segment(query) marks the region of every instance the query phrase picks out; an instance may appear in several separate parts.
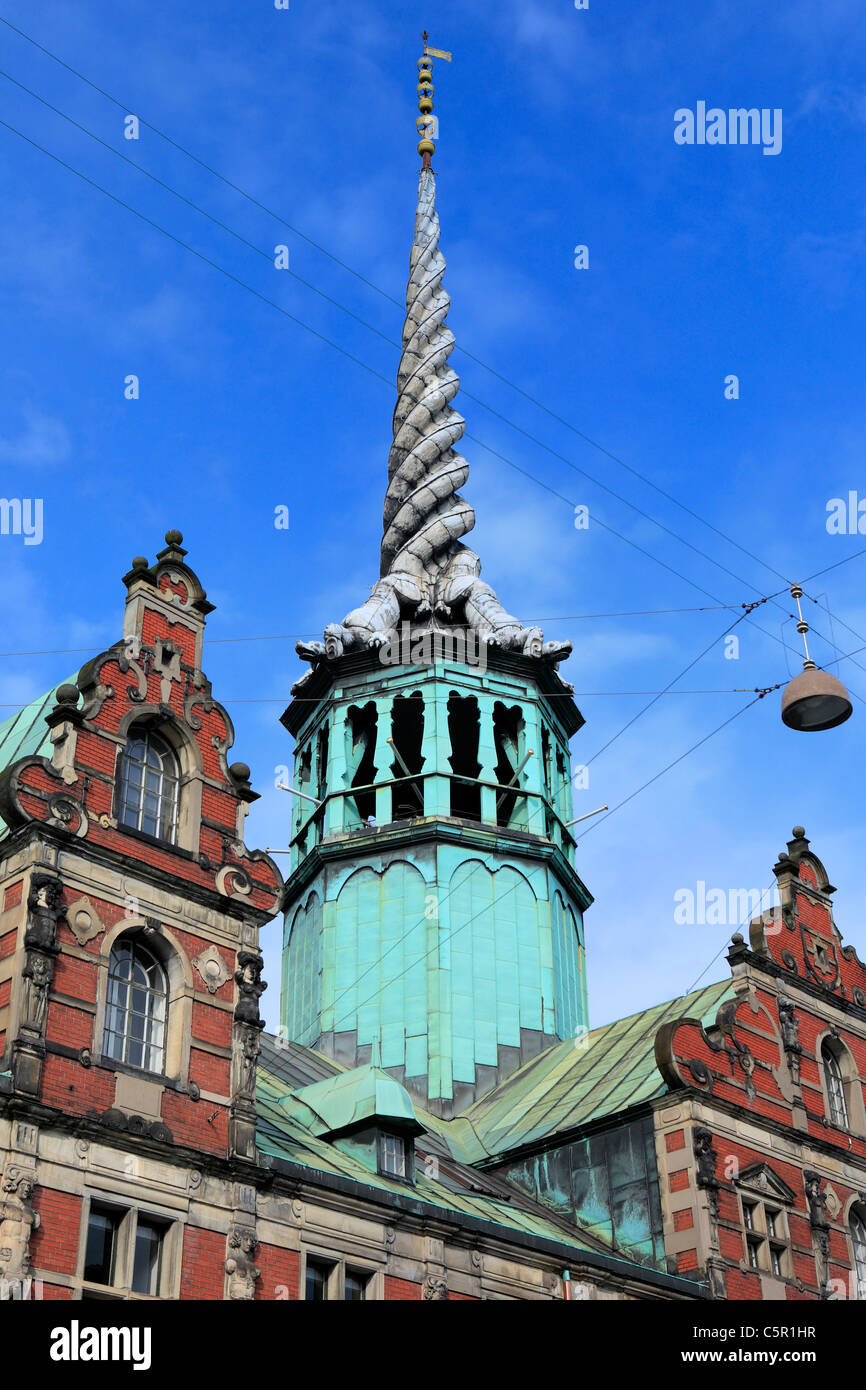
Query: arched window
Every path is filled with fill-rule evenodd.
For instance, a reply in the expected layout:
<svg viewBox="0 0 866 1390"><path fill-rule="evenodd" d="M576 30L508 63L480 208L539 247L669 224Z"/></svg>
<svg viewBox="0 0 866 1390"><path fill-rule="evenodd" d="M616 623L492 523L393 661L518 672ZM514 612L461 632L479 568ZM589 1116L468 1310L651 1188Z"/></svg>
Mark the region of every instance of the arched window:
<svg viewBox="0 0 866 1390"><path fill-rule="evenodd" d="M853 1257L855 1290L854 1296L861 1300L866 1300L866 1210L862 1205L853 1207L850 1218L850 1233Z"/></svg>
<svg viewBox="0 0 866 1390"><path fill-rule="evenodd" d="M829 1109L829 1117L832 1124L842 1128L849 1128L849 1118L844 1079L840 1058L830 1041L825 1039L822 1045L821 1054L824 1072L824 1077Z"/></svg>
<svg viewBox="0 0 866 1390"><path fill-rule="evenodd" d="M119 823L174 844L176 834L178 809L179 770L175 755L163 738L146 728L132 727L121 760L119 786Z"/></svg>
<svg viewBox="0 0 866 1390"><path fill-rule="evenodd" d="M134 939L125 936L115 943L110 955L103 1048L103 1053L107 1056L146 1070L160 1073L164 1070L167 988L165 975L158 961Z"/></svg>

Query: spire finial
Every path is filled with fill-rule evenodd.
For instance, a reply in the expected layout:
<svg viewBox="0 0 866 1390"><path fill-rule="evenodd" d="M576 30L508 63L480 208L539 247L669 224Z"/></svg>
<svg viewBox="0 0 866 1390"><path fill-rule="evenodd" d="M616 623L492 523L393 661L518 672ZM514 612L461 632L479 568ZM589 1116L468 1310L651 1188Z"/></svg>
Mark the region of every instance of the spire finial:
<svg viewBox="0 0 866 1390"><path fill-rule="evenodd" d="M427 42L429 35L425 29L422 34L424 52L422 57L418 62L418 78L419 116L416 120L416 129L422 137L418 145L418 153L422 155L422 168L430 169L432 156L435 151L434 139L438 134L438 121L433 115L433 106L432 59L436 57L450 62L452 57L450 52L429 48Z"/></svg>

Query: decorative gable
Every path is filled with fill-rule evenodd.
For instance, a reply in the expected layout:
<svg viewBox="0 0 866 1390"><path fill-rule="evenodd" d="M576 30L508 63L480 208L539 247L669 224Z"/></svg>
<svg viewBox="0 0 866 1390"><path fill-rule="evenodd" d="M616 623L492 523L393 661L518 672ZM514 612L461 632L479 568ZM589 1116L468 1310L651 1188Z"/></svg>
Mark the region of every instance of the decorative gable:
<svg viewBox="0 0 866 1390"><path fill-rule="evenodd" d="M736 1187L765 1199L770 1198L784 1204L793 1204L796 1199L796 1192L764 1161L742 1171L734 1181Z"/></svg>

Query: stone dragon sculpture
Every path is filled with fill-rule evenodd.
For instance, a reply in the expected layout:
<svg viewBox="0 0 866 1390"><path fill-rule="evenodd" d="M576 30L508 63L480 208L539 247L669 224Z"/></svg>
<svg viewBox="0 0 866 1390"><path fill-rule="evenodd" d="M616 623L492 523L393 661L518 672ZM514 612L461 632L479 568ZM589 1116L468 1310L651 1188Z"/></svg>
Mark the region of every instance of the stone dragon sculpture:
<svg viewBox="0 0 866 1390"><path fill-rule="evenodd" d="M481 642L556 663L571 654L571 642L544 642L540 628L527 628L505 610L491 586L481 579L481 560L461 539L475 526L475 511L458 493L469 477L469 465L455 447L465 432L465 420L452 406L460 381L449 360L455 341L446 321L451 299L442 284L446 261L439 247L440 226L435 204L435 175L430 167L421 169L402 346L384 509L380 577L365 603L325 629L323 642L297 642L296 651L314 665L352 651L383 646L405 619L413 625L454 626L475 629Z"/></svg>

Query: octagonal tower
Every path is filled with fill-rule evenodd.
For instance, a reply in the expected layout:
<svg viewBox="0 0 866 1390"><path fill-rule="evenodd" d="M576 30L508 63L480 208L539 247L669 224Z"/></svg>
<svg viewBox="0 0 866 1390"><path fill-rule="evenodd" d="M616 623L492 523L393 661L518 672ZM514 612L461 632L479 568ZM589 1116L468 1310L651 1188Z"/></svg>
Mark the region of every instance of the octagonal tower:
<svg viewBox="0 0 866 1390"><path fill-rule="evenodd" d="M313 668L296 686L282 722L296 740L291 865L286 889L281 1028L288 1039L319 1048L349 1067L374 1061L397 1076L429 1109L452 1116L545 1046L583 1032L587 1026L583 913L592 900L575 869L569 743L584 721L557 669L572 645L548 641L505 611L463 538L474 526L474 511L457 490L468 480L468 463L455 449L466 425L452 404L460 383L448 360L452 350L431 156L434 147L425 132L410 273L385 504L380 576L365 603L325 630L324 641L297 645ZM431 59L418 64L422 113L432 108Z"/></svg>

